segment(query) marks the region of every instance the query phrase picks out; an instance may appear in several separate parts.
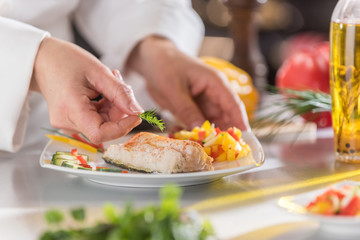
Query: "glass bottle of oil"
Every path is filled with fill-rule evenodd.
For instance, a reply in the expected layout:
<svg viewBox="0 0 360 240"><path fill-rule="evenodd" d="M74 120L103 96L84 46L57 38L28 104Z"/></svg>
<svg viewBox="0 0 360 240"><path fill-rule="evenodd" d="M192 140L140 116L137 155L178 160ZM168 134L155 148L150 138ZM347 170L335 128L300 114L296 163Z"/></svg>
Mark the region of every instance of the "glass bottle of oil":
<svg viewBox="0 0 360 240"><path fill-rule="evenodd" d="M330 82L332 101L332 118L333 122L336 159L345 162L356 162L360 163L360 0L339 0L332 14L330 32Z"/></svg>

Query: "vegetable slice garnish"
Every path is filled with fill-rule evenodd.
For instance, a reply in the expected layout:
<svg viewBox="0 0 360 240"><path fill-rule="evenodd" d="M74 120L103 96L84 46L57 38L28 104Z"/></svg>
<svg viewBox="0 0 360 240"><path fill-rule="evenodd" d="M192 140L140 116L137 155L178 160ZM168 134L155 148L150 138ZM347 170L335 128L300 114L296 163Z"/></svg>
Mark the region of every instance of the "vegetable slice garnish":
<svg viewBox="0 0 360 240"><path fill-rule="evenodd" d="M96 166L96 162L90 161L88 155L82 154L79 153L77 149L73 149L69 152L58 151L53 155L52 160L52 164L59 166L82 170L103 171L109 172L128 173L128 172L129 171L120 169L105 167L100 166Z"/></svg>
<svg viewBox="0 0 360 240"><path fill-rule="evenodd" d="M92 143L84 134L80 133L76 133L71 136L65 134L58 129L53 129L43 128L43 129L56 134L53 134L53 135L66 137L67 138L79 141L92 147L97 149L98 152L104 152L104 147L102 143L97 145L97 144Z"/></svg>
<svg viewBox="0 0 360 240"><path fill-rule="evenodd" d="M75 156L78 160L80 163L80 164L87 165L89 164L87 162L84 158L84 157L78 154L77 149L73 149L71 152L71 154Z"/></svg>
<svg viewBox="0 0 360 240"><path fill-rule="evenodd" d="M93 153L99 152L98 151L98 149L91 146L83 142L76 140L75 139L63 136L56 135L50 134L46 134L45 136L53 140L62 142L66 143L75 147L79 147L89 151Z"/></svg>

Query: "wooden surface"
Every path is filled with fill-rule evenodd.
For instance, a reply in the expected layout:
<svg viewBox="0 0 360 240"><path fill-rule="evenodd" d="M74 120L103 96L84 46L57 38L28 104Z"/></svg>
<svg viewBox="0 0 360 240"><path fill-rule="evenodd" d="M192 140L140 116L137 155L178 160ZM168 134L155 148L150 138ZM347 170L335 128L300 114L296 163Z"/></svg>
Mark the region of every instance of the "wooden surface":
<svg viewBox="0 0 360 240"><path fill-rule="evenodd" d="M234 42L235 47L234 52L233 63L248 72L252 76L254 83L257 87L262 87L266 85L267 69L264 59L259 47L258 34L258 29L256 17L256 12L260 5L260 3L256 0L224 0L224 3L228 8L231 15L231 21L229 26L229 30Z"/></svg>

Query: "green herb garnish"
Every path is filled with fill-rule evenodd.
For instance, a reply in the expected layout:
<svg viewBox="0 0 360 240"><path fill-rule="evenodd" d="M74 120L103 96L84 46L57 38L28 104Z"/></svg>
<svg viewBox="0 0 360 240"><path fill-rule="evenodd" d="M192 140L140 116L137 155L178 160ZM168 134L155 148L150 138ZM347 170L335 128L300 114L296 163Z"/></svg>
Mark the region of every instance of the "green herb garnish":
<svg viewBox="0 0 360 240"><path fill-rule="evenodd" d="M317 92L309 90L303 90L281 89L271 88L274 93L282 97L279 101L269 104L269 106L265 106L264 109L272 106L276 106L276 110L255 119L254 123L256 124L268 122L278 123L289 122L294 118L304 114L313 113L318 113L322 112L331 111L331 97L329 94L321 92Z"/></svg>
<svg viewBox="0 0 360 240"><path fill-rule="evenodd" d="M72 217L77 221L84 221L85 217L85 209L83 208L75 208L77 209L72 209L71 212Z"/></svg>
<svg viewBox="0 0 360 240"><path fill-rule="evenodd" d="M260 128L268 126L272 126L272 130L268 135L276 135L280 128L291 123L300 116L302 116L310 113L314 114L306 119L310 121L316 117L318 113L331 111L331 95L323 92L308 90L279 89L277 87L270 86L268 90L274 95L278 97L275 101L270 103L259 110L259 116L250 123L253 128ZM268 110L266 114L261 114L263 110L265 113L267 109L272 109L270 113Z"/></svg>
<svg viewBox="0 0 360 240"><path fill-rule="evenodd" d="M63 213L58 210L54 209L52 209L50 210L45 213L45 217L46 221L50 224L57 224L63 221L64 218Z"/></svg>
<svg viewBox="0 0 360 240"><path fill-rule="evenodd" d="M182 189L173 185L167 185L160 190L160 203L158 206L154 205L149 205L139 209L135 208L129 203L122 211L110 204L105 205L103 211L106 220L98 221L94 226L86 226L86 221L82 222L84 224L80 226L68 226L63 220L63 228L59 228L59 222L63 219L58 217L59 212L52 210L51 214L52 218L46 218L50 224L54 225L42 234L39 240L115 240L119 239L136 240L150 239L177 240L205 240L214 235L212 224L208 221L202 221L196 212L183 212L180 207L179 200L182 193ZM82 221L86 216L81 208L71 212L71 217L78 221ZM53 219L54 213L56 221ZM46 212L46 216L50 215Z"/></svg>
<svg viewBox="0 0 360 240"><path fill-rule="evenodd" d="M162 132L165 129L164 122L160 119L157 118L156 113L156 109L152 109L145 111L137 116L149 123L150 125L155 126L157 126Z"/></svg>

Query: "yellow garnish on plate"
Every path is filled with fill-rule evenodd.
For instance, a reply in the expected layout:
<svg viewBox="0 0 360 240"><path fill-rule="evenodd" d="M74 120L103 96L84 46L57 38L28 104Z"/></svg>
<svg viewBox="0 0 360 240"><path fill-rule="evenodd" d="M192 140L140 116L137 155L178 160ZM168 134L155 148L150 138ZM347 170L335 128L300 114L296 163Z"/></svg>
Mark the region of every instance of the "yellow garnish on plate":
<svg viewBox="0 0 360 240"><path fill-rule="evenodd" d="M89 151L93 153L97 153L98 150L95 148L87 144L77 140L63 136L61 136L50 134L48 134L44 135L50 139L61 142L66 143L74 147L81 148Z"/></svg>
<svg viewBox="0 0 360 240"><path fill-rule="evenodd" d="M244 141L241 137L241 130L235 127L230 128L225 131L221 130L213 125L209 121L205 121L201 127L195 127L190 131L182 130L174 133L172 137L176 139L196 141L203 146L205 152L214 159L214 161L220 162L225 161L233 161L241 158L246 156L250 153L251 149Z"/></svg>

